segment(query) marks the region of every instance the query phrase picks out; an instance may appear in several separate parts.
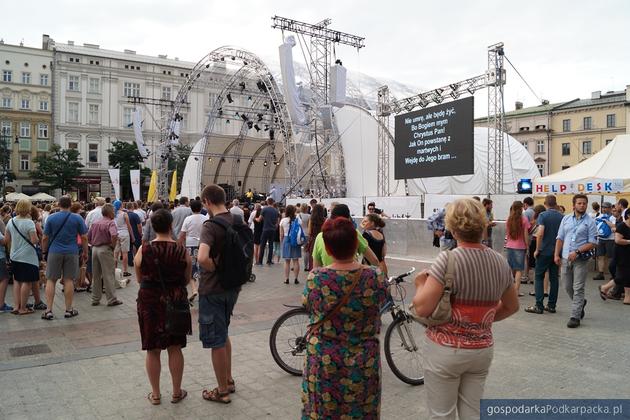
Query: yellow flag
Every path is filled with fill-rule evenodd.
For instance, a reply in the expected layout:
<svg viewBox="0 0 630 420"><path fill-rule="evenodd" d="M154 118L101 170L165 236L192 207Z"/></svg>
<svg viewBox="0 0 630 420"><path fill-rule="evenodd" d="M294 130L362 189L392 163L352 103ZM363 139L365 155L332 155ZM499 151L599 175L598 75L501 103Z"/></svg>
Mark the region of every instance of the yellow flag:
<svg viewBox="0 0 630 420"><path fill-rule="evenodd" d="M174 170L173 174L172 179L171 187L169 197L169 201L173 202L176 198L177 194L177 170Z"/></svg>
<svg viewBox="0 0 630 420"><path fill-rule="evenodd" d="M150 202L155 202L158 200L157 187L157 170L153 170L151 177L147 201Z"/></svg>

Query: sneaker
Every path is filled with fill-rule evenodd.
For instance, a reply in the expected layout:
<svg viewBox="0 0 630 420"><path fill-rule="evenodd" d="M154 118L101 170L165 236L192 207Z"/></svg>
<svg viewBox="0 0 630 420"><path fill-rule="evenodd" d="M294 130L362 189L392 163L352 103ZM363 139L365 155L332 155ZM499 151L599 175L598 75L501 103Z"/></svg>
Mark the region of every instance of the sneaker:
<svg viewBox="0 0 630 420"><path fill-rule="evenodd" d="M544 309L544 311L546 311L550 313L556 313L556 311L555 307L551 308L553 307L545 306Z"/></svg>
<svg viewBox="0 0 630 420"><path fill-rule="evenodd" d="M15 309L11 306L4 303L0 308L0 312L4 313L6 312L10 312L14 310Z"/></svg>
<svg viewBox="0 0 630 420"><path fill-rule="evenodd" d="M580 319L583 319L585 316L585 311L584 309L587 303L587 301L585 298L584 301L581 312L580 317Z"/></svg>
<svg viewBox="0 0 630 420"><path fill-rule="evenodd" d="M594 278L593 276L593 280L605 280L605 277L603 272L599 272Z"/></svg>
<svg viewBox="0 0 630 420"><path fill-rule="evenodd" d="M297 278L294 280L294 284L300 284L299 280Z"/></svg>
<svg viewBox="0 0 630 420"><path fill-rule="evenodd" d="M128 277L131 276L131 273L127 272L124 272L123 275L124 277Z"/></svg>
<svg viewBox="0 0 630 420"><path fill-rule="evenodd" d="M570 318L570 319L567 324L567 327L570 328L576 328L580 326L580 320L576 318Z"/></svg>

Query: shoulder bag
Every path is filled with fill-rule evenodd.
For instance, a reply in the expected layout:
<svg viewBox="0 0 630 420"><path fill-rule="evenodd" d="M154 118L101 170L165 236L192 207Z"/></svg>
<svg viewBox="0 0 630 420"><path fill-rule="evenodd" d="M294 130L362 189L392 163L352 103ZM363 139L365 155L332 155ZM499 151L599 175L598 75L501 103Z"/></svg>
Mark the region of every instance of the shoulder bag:
<svg viewBox="0 0 630 420"><path fill-rule="evenodd" d="M41 249L40 249L29 240L20 230L17 226L14 221L14 216L11 220L11 222L18 233L24 240L26 242L35 250L38 260L39 261L41 261Z"/></svg>
<svg viewBox="0 0 630 420"><path fill-rule="evenodd" d="M47 261L48 256L48 252L50 249L52 244L58 235L65 225L68 219L72 213L69 211L60 227L56 231L48 242L47 247L46 253L43 255L43 259Z"/></svg>
<svg viewBox="0 0 630 420"><path fill-rule="evenodd" d="M166 311L164 332L168 335L175 336L188 335L192 335L190 303L187 299L181 300L173 300L169 295L163 277L158 258L154 254L152 245L149 242L148 247L149 253L156 267L166 302Z"/></svg>
<svg viewBox="0 0 630 420"><path fill-rule="evenodd" d="M443 293L437 305L430 316L426 317L421 317L416 314L413 304L410 305L409 310L413 319L418 322L428 327L444 324L450 321L452 317L452 311L451 300L455 269L455 258L451 251L447 251L447 267L445 277L445 283Z"/></svg>
<svg viewBox="0 0 630 420"><path fill-rule="evenodd" d="M355 276L348 292L341 298L337 304L330 312L326 313L324 317L319 321L308 326L307 335L310 336L318 332L326 321L328 321L340 311L342 307L346 305L353 291L359 283L362 274L362 270L361 268Z"/></svg>

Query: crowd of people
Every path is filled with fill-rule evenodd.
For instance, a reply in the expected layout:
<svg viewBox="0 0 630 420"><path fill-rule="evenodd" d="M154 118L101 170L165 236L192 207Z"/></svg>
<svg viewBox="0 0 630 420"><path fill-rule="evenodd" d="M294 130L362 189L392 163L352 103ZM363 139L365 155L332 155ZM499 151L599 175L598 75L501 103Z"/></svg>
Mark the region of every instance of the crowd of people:
<svg viewBox="0 0 630 420"><path fill-rule="evenodd" d="M237 390L231 367L232 347L227 330L241 287L225 287L225 254L238 224L249 226L252 245L251 264L259 267L284 262L284 284L300 284L301 265L307 274L302 300L310 315L309 341L302 388L303 418L324 418L344 415L378 419L380 407L380 309L390 295L386 281L387 265L386 215L372 202L358 227L346 204L334 203L327 209L314 198L309 203L281 206L270 197L257 203L252 197L227 203L224 189L210 184L193 200L182 197L173 203L124 202L97 197L92 204L73 203L69 197L61 197L56 204L34 206L26 199L0 209L0 310L24 316L42 310L42 319L51 321L57 281L63 284L66 319L80 315L73 305L74 292L89 291L92 305L100 305L104 292L107 306L121 305L115 289L127 284L133 266L139 286L137 306L142 349L146 351L146 369L152 391L146 397L152 405L161 404L160 352L167 350L172 381L171 403L178 403L188 396L182 386L184 362L183 349L192 330L190 317L175 331L168 325L172 302L198 302L199 341L210 350L217 386L202 392L204 400L227 404ZM565 215L552 194L546 197L543 205L535 205L530 197L513 202L507 215L503 254L493 250L493 230L496 226L492 200L475 198L455 200L428 219L434 245L442 249L434 263L415 278L414 313L426 317L433 313L443 295L448 276L452 277L452 316L447 322L427 328L424 348L427 404L431 418L479 418L479 402L493 355L492 323L507 318L518 310L521 287L533 269L535 303L524 310L531 314L556 313L560 280L571 302L568 328L578 327L585 316L585 288L591 260L597 260L597 280L605 280L607 270L612 278L598 288L602 300L619 299L630 305L630 220L625 199L593 207L593 214L587 214L588 198L578 193L572 198L573 211ZM9 278L13 279L13 308L4 301Z"/></svg>

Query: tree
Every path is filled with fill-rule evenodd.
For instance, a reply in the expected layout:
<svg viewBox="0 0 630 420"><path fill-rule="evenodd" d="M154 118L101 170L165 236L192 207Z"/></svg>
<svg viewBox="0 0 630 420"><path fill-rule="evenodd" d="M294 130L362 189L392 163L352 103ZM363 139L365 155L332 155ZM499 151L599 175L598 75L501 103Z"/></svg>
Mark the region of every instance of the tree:
<svg viewBox="0 0 630 420"><path fill-rule="evenodd" d="M35 170L30 172L30 176L36 180L48 185L53 189L60 189L62 194L66 193L70 190L78 186L79 182L77 179L81 174L81 168L85 166L78 161L79 153L77 149L63 149L57 144L52 144L50 152L46 155L34 157L33 162L38 166Z"/></svg>
<svg viewBox="0 0 630 420"><path fill-rule="evenodd" d="M133 169L140 169L141 163L145 160L140 154L136 145L122 141L116 141L111 143L112 147L108 149L109 157L108 159L110 167L121 169L120 170L121 198L126 199L130 198L132 196L130 176L129 171Z"/></svg>
<svg viewBox="0 0 630 420"><path fill-rule="evenodd" d="M169 159L169 165L168 167L169 171L177 170L177 177L178 191L182 190L181 189L181 185L184 171L188 158L190 155L192 150L192 146L187 144L179 144L175 146L175 148L172 159ZM169 189L171 184L169 183Z"/></svg>

